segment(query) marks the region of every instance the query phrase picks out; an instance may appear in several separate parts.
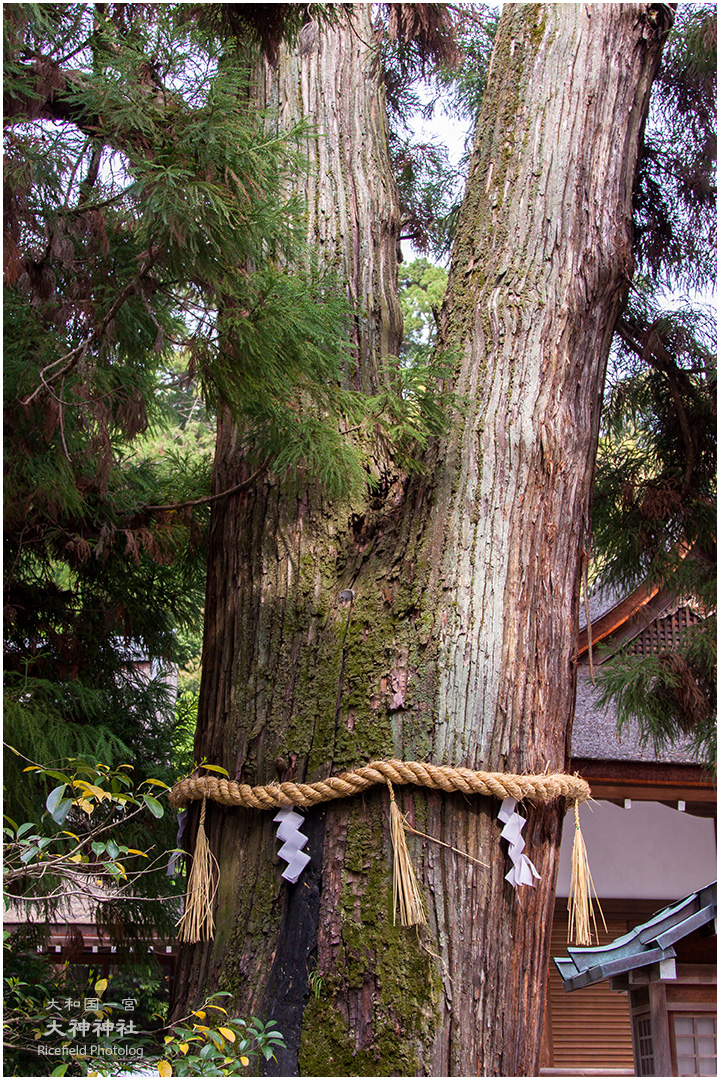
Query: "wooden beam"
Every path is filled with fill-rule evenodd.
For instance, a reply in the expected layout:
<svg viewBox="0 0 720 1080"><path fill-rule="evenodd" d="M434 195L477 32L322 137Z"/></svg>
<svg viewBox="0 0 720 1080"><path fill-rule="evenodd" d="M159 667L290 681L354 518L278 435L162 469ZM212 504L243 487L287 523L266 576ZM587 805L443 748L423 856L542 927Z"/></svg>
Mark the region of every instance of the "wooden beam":
<svg viewBox="0 0 720 1080"><path fill-rule="evenodd" d="M641 585L632 593L591 624L593 646L607 638L632 618L658 594L659 590L658 586ZM577 658L579 659L588 651L588 632L586 627L578 631L578 639Z"/></svg>
<svg viewBox="0 0 720 1080"><path fill-rule="evenodd" d="M717 985L717 966L713 964L693 964L677 963L677 982L685 984L706 984Z"/></svg>
<svg viewBox="0 0 720 1080"><path fill-rule="evenodd" d="M605 761L582 758L572 758L570 767L572 771L577 772L590 784L594 799L624 799L629 798L641 801L676 802L681 800L687 802L686 811L692 813L705 806L707 815L713 815L717 800L716 786L701 766L689 764L683 765L646 762Z"/></svg>
<svg viewBox="0 0 720 1080"><path fill-rule="evenodd" d="M683 800L686 804L685 813L697 814L697 807L708 806L707 816L714 816L716 805L716 797L714 792L704 793L702 799L683 786L669 786L613 783L606 781L593 781L585 777L590 785L593 799L615 800L622 802L627 799L639 802L668 802L673 804Z"/></svg>
<svg viewBox="0 0 720 1080"><path fill-rule="evenodd" d="M649 761L642 762L613 759L609 760L577 756L571 759L571 766L574 771L580 771L589 782L592 778L597 781L611 779L630 781L641 784L647 783L660 784L679 784L700 791L715 792L715 784L707 769L697 764L689 763L672 763Z"/></svg>

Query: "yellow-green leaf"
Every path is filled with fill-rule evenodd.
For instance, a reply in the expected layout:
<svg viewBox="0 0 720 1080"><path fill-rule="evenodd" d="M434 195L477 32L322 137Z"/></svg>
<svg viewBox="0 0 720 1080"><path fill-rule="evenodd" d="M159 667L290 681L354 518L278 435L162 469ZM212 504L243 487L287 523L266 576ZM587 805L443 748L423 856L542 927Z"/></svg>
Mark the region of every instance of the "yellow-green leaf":
<svg viewBox="0 0 720 1080"><path fill-rule="evenodd" d="M242 1065L246 1067L249 1066L250 1062L249 1058L243 1055L241 1055L239 1059Z"/></svg>
<svg viewBox="0 0 720 1080"><path fill-rule="evenodd" d="M156 779L149 778L143 783L152 784L161 787L167 790L170 790L169 786L165 783Z"/></svg>
<svg viewBox="0 0 720 1080"><path fill-rule="evenodd" d="M197 1011L193 1011L193 1015L197 1016L199 1019L204 1020L206 1017L206 1012L203 1010L195 1010Z"/></svg>
<svg viewBox="0 0 720 1080"><path fill-rule="evenodd" d="M106 798L110 798L110 794L98 786L89 783L85 781L77 779L73 781L73 785L80 788L85 792L92 795L101 801Z"/></svg>
<svg viewBox="0 0 720 1080"><path fill-rule="evenodd" d="M172 1067L170 1063L166 1060L162 1060L157 1063L158 1074L162 1077L167 1077L172 1075Z"/></svg>
<svg viewBox="0 0 720 1080"><path fill-rule="evenodd" d="M218 1030L230 1043L234 1042L236 1038L236 1034L230 1029L225 1027L219 1027Z"/></svg>
<svg viewBox="0 0 720 1080"><path fill-rule="evenodd" d="M97 981L95 985L95 991L97 996L100 997L102 996L107 988L108 984L108 980L104 978Z"/></svg>
<svg viewBox="0 0 720 1080"><path fill-rule="evenodd" d="M189 1048L189 1044L185 1042L183 1042L178 1044L179 1046L180 1051L184 1054L188 1053Z"/></svg>
<svg viewBox="0 0 720 1080"><path fill-rule="evenodd" d="M164 1043L166 1044L173 1041L174 1037L173 1035L166 1035L164 1038Z"/></svg>

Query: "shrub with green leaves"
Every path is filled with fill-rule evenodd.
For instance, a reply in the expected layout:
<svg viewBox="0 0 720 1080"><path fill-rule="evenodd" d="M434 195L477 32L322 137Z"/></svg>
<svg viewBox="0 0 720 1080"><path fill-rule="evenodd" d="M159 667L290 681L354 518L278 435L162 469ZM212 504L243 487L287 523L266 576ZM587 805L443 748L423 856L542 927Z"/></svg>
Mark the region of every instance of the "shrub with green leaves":
<svg viewBox="0 0 720 1080"><path fill-rule="evenodd" d="M49 1075L110 1075L127 1067L132 1047L133 1061L156 1067L160 1075L235 1075L246 1071L257 1057L268 1059L284 1041L271 1020L232 1018L220 1002L230 994L218 991L201 1007L163 1033L167 1001L160 1003L157 978L150 977L146 950L120 949L109 981L66 960L61 967L33 950L46 947L52 917L65 917L76 901L91 905L100 924L112 922L112 913L130 906L133 896L143 896L145 908L161 906L177 918L181 896L166 875L169 851L157 848L137 849L128 839L143 819L155 824L165 817L166 783L153 777L134 783L132 766L124 762L116 768L72 759L57 768L30 763L23 769L27 782L42 783L48 790L37 821L19 823L5 816L4 900L27 911L28 922L13 934L5 934L4 997L5 1075L44 1075L59 1055L62 1059ZM55 1056L39 1054L39 1044L56 1047ZM145 915L147 941L157 920ZM76 999L78 1008L71 1014L62 1006ZM124 1007L127 998L133 999L133 1012L127 1015ZM162 896L153 899L153 884L162 886ZM142 1017L151 1026L139 1027L135 1021Z"/></svg>

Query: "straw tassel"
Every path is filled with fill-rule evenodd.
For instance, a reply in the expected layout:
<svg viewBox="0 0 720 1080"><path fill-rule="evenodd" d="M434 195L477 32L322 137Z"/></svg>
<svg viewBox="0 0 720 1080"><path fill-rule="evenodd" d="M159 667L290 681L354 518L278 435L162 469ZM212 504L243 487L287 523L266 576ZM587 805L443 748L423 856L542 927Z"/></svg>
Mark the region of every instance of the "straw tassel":
<svg viewBox="0 0 720 1080"><path fill-rule="evenodd" d="M573 941L580 946L590 946L592 942L592 930L594 929L596 944L599 939L592 898L593 893L606 931L607 927L590 871L586 848L580 825L578 800L574 801L575 833L571 859L571 880L567 907L569 912L568 941Z"/></svg>
<svg viewBox="0 0 720 1080"><path fill-rule="evenodd" d="M214 935L214 924L213 907L218 888L218 863L210 849L205 831L206 797L203 797L194 852L192 859L192 866L187 885L185 912L178 923L179 931L179 940L192 943L202 940L212 939Z"/></svg>
<svg viewBox="0 0 720 1080"><path fill-rule="evenodd" d="M396 803L392 786L389 780L387 781L390 797L390 820L393 851L393 923L397 922L397 910L399 906L401 922L404 927L427 923L423 902L414 869L411 862L406 842L406 823Z"/></svg>

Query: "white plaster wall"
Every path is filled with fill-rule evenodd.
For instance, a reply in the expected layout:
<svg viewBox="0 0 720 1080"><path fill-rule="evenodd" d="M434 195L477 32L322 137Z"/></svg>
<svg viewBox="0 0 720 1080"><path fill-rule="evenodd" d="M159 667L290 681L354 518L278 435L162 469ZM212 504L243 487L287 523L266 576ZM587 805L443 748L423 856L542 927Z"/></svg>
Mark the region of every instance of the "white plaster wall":
<svg viewBox="0 0 720 1080"><path fill-rule="evenodd" d="M714 821L709 818L699 818L655 802L634 802L628 810L604 801L583 804L580 808L580 820L595 888L599 897L676 900L714 881L718 873ZM557 895L566 898L569 894L571 855L574 833L573 814L569 813L565 820L560 856Z"/></svg>

